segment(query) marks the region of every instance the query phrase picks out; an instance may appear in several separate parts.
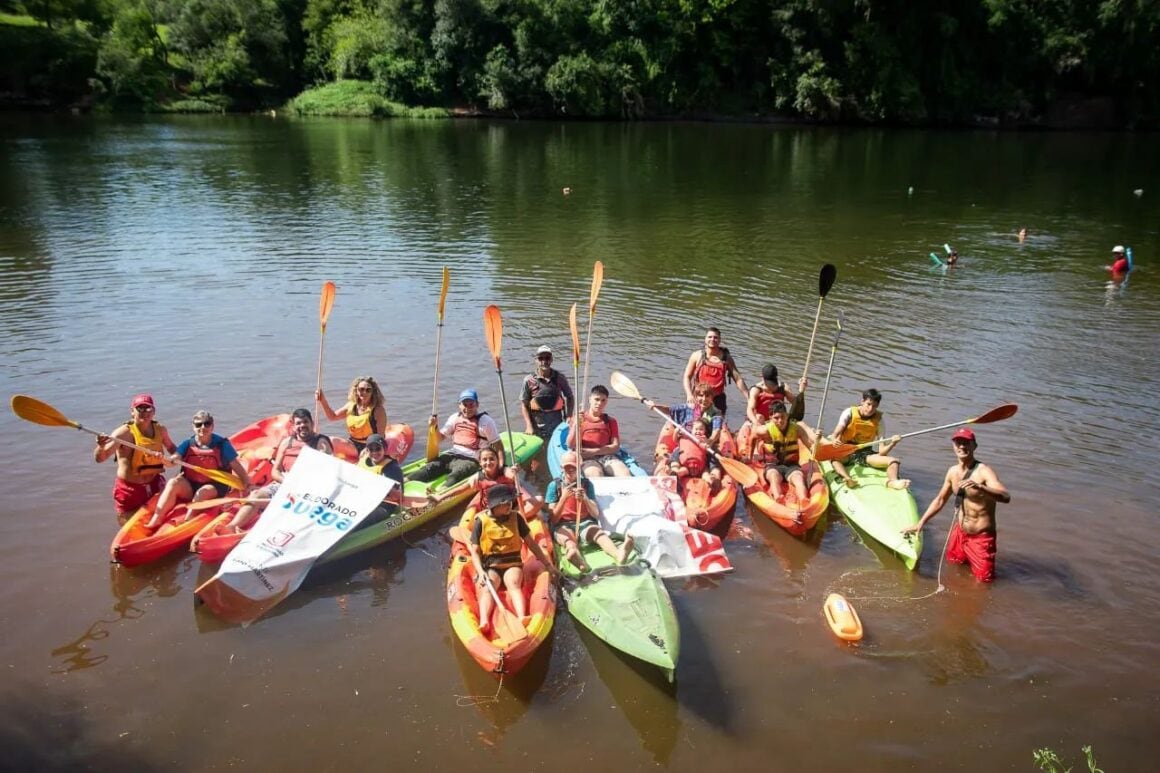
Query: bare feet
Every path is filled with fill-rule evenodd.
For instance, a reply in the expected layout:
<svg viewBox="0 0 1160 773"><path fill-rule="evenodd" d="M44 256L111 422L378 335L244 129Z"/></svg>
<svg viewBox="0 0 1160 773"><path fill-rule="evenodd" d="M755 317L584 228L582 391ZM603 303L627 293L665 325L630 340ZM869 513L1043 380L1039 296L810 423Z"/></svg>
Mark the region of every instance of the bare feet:
<svg viewBox="0 0 1160 773"><path fill-rule="evenodd" d="M888 488L899 490L904 490L910 487L911 481L908 479L899 479L897 480L891 480L886 483Z"/></svg>
<svg viewBox="0 0 1160 773"><path fill-rule="evenodd" d="M586 573L590 571L590 567L583 558L579 550L574 545L569 547L566 556L569 561L582 573Z"/></svg>
<svg viewBox="0 0 1160 773"><path fill-rule="evenodd" d="M852 478L847 476L848 477L843 478L844 484L849 488L859 488L859 483Z"/></svg>
<svg viewBox="0 0 1160 773"><path fill-rule="evenodd" d="M617 564L625 564L634 546L634 538L630 535L626 535L623 542L617 558Z"/></svg>

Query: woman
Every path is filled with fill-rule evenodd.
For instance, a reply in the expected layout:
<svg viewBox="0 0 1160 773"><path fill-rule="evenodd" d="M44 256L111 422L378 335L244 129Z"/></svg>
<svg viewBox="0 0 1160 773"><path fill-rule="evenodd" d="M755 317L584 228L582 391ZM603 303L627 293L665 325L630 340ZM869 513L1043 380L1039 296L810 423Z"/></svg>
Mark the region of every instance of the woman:
<svg viewBox="0 0 1160 773"><path fill-rule="evenodd" d="M360 453L365 449L367 440L371 435L385 432L388 423L384 395L372 377L359 377L352 382L345 404L336 411L331 408L322 390L316 390L315 397L329 420L345 419L349 439Z"/></svg>
<svg viewBox="0 0 1160 773"><path fill-rule="evenodd" d="M489 488L496 485L514 486L525 501L538 501L520 482L518 476L519 466L503 467L499 450L489 447L480 450L479 459L480 470L464 481L477 494L469 506L479 510L486 509L486 493ZM447 489L441 494L428 493L427 500L433 507L451 496L460 494L459 485Z"/></svg>

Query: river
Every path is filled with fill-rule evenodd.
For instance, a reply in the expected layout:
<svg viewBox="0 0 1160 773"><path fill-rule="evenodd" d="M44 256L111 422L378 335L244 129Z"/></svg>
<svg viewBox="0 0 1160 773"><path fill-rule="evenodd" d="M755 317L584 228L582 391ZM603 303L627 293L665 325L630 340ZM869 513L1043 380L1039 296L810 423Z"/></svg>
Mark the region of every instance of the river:
<svg viewBox="0 0 1160 773"><path fill-rule="evenodd" d="M810 367L809 421L815 421L839 309L847 322L832 368L825 427L869 385L881 389L890 432L906 432L974 417L1005 401L1020 405L1013 419L979 428L979 457L994 467L1013 497L1000 508L999 571L993 586L977 586L963 567L939 567L950 507L931 523L918 572L865 545L836 512L802 541L739 505L726 547L736 571L715 579L670 583L684 638L675 685L617 656L561 614L553 635L526 671L500 685L471 661L451 632L444 603L447 521L319 571L272 614L243 630L195 609L191 590L206 572L190 554L132 571L108 564L113 466L91 463L92 437L0 416L2 666L0 754L19 769L347 769L602 770L1031 770L1033 750L1048 745L1076 764L1088 742L1105 770L1144 770L1160 754L1156 556L1160 364L1160 135L858 130L737 125L286 120L263 117L90 118L5 116L0 122L0 374L4 394L30 393L91 428L110 429L127 418L130 395L149 390L177 438L196 409L211 409L221 432L311 402L319 344L318 291L326 279L339 286L325 337L324 386L337 397L356 375L375 375L387 393L389 418L421 428L430 409L440 269L451 268L439 392L443 416L465 385L479 388L484 409L502 417L496 376L482 339L482 309L491 302L503 308L506 392L511 400L540 343L568 355L568 306L587 301L594 260L605 264L592 338L592 380L620 369L657 400L679 401L683 363L714 324L751 382L771 360L792 383L803 370L824 262L837 266ZM924 508L953 460L947 431L906 440L896 450ZM835 589L856 600L868 637L855 647L837 642L821 619L822 600ZM610 405L629 447L646 451L659 426L639 404L615 397ZM1132 245L1139 268L1123 283L1103 271L1115 243ZM927 256L948 243L960 250L960 266L943 272Z"/></svg>

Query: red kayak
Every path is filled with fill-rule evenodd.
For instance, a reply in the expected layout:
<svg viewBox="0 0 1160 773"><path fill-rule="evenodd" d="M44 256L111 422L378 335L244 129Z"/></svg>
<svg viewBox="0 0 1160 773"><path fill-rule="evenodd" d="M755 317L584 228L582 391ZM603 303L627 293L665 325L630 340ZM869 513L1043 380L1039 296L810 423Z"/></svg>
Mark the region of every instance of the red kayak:
<svg viewBox="0 0 1160 773"><path fill-rule="evenodd" d="M700 478L689 478L684 480L679 493L685 505L687 524L691 527L711 532L731 515L736 505L737 488L732 478L724 474L720 487L714 493L708 482ZM656 454L670 455L676 446L678 435L672 424L666 423L657 439ZM735 455L736 445L733 435L727 426L723 426L718 441L718 453L731 458Z"/></svg>
<svg viewBox="0 0 1160 773"><path fill-rule="evenodd" d="M120 529L112 542L110 550L112 561L128 567L136 566L155 561L170 553L187 545L191 539L215 517L217 510L213 508L190 514L185 503L173 508L166 520L155 530L147 529L145 525L151 517L160 495L155 495L132 516Z"/></svg>

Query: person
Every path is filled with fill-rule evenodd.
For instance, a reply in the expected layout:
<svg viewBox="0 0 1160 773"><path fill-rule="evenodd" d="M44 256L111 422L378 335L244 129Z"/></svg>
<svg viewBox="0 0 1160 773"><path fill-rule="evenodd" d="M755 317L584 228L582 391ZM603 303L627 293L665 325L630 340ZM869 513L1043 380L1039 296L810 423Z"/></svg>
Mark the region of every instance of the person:
<svg viewBox="0 0 1160 773"><path fill-rule="evenodd" d="M514 506L516 492L513 487L501 484L492 487L488 492L488 508L476 518L469 539L468 545L478 587L480 632L486 635L490 630L494 600L484 578L490 579L493 589L506 587L515 615L521 619L527 616L527 600L523 591L524 576L521 544L525 545L554 577L559 577L559 571L532 536L527 523Z"/></svg>
<svg viewBox="0 0 1160 773"><path fill-rule="evenodd" d="M388 422L384 396L374 377L357 377L351 384L345 404L336 411L332 409L322 390L315 390L315 399L319 404L328 420L345 419L349 439L360 453L365 449L366 442L371 435L385 433Z"/></svg>
<svg viewBox="0 0 1160 773"><path fill-rule="evenodd" d="M192 417L193 435L176 446L176 456L189 464L208 469L231 472L239 478L243 485L241 492L244 496L249 493L251 484L247 472L230 440L213 432L214 420L209 411L199 410ZM181 502L199 501L216 497L225 497L231 489L227 484L212 480L199 471L184 467L179 474L167 482L146 528L154 529L163 523L175 505Z"/></svg>
<svg viewBox="0 0 1160 773"><path fill-rule="evenodd" d="M783 402L790 406L789 418L800 422L804 417L805 409L804 396L809 380L804 376L798 380L799 391L797 395L793 394L784 383L780 383L777 366L769 362L763 367L761 382L749 389L746 410L747 419L755 429L755 433L763 431L761 427L768 422L770 415L770 407L777 402Z"/></svg>
<svg viewBox="0 0 1160 773"><path fill-rule="evenodd" d="M958 253L956 248L952 248L948 254L947 261L946 261L948 266L953 266L957 264L958 260Z"/></svg>
<svg viewBox="0 0 1160 773"><path fill-rule="evenodd" d="M713 388L703 381L694 388L694 402L669 406L659 405L649 398L643 401L647 408L657 410L671 418L689 432L697 421L704 419L710 421L710 446L715 447L724 423L724 417L713 403ZM669 455L671 448L661 442L656 449L653 457L658 462Z"/></svg>
<svg viewBox="0 0 1160 773"><path fill-rule="evenodd" d="M276 449L271 472L272 482L252 492L249 498L255 500L241 505L227 527L240 532L249 527L257 514L264 510L277 491L285 476L292 468L303 448L307 447L332 456L335 451L329 437L315 432L311 411L305 408L298 408L291 413L291 434L281 440Z"/></svg>
<svg viewBox="0 0 1160 773"><path fill-rule="evenodd" d="M564 548L566 558L582 572L588 572L590 568L579 549L580 542L597 545L620 565L625 563L635 544L631 535L626 535L620 547L616 546L608 532L601 527L599 521L600 514L592 482L586 477L577 484L577 454L569 450L561 456L561 477L552 480L547 487L544 501L549 513L549 521L555 541Z"/></svg>
<svg viewBox="0 0 1160 773"><path fill-rule="evenodd" d="M557 426L572 412L574 397L572 390L564 374L552 368L553 354L549 346L541 345L536 352L537 369L525 378L520 398L526 433L538 435L547 443Z"/></svg>
<svg viewBox="0 0 1160 773"><path fill-rule="evenodd" d="M377 475L380 474L396 483L383 501L355 527L356 531L388 519L396 512L403 500L404 474L397 458L397 444L392 443L391 448L382 434L375 433L366 438L365 448L361 451L356 465Z"/></svg>
<svg viewBox="0 0 1160 773"><path fill-rule="evenodd" d="M813 430L803 422L791 419L786 403L778 401L770 406L770 421L766 426L765 438L755 437L755 446L762 446L756 450L764 461L763 477L774 495L780 494L783 481L794 487L799 503L809 499L804 471L800 467L798 438L811 447L816 443L816 436Z"/></svg>
<svg viewBox="0 0 1160 773"><path fill-rule="evenodd" d="M527 500L536 498L518 481L519 466L504 467L501 462L501 450L489 446L479 450L479 471L467 479L466 484L477 493L472 503L478 511L486 506L486 493L492 486L501 484L515 487L522 497ZM433 506L461 492L457 490L446 489L441 493L427 492L427 502Z"/></svg>
<svg viewBox="0 0 1160 773"><path fill-rule="evenodd" d="M954 512L955 518L947 542L946 559L953 563L968 564L973 575L979 582L991 582L994 578L995 561L997 550L996 523L996 503L1009 503L1011 498L1007 488L1001 483L993 469L976 459L977 439L973 431L963 426L951 436L956 462L948 469L941 488L924 513L918 523L901 531L907 535L921 531L927 522L940 512L953 492L955 496Z"/></svg>
<svg viewBox="0 0 1160 773"><path fill-rule="evenodd" d="M616 419L604 412L609 396L607 388L599 384L590 389L589 408L580 414L580 432L574 432L575 421L569 418L568 448L576 449L576 434L580 435L580 455L582 459L583 475L590 477L601 477L606 476L627 477L631 474L625 462L619 457L620 445L619 428Z"/></svg>
<svg viewBox="0 0 1160 773"><path fill-rule="evenodd" d="M848 465L863 464L887 471L887 488L904 489L909 487L911 481L899 478L900 461L888 455L902 438L896 435L884 441L884 417L878 409L882 397L878 390L871 388L863 391L861 403L843 411L832 436L842 443L860 444L875 440L882 440L876 453L871 446L854 452L844 460L832 460L833 468L849 488L858 487L857 481L850 477L846 468Z"/></svg>
<svg viewBox="0 0 1160 773"><path fill-rule="evenodd" d="M131 418L108 435L97 435L94 456L95 463L102 463L111 456L117 456L117 471L112 493L117 516L123 518L131 515L154 496L161 493L165 484L164 467L172 464L172 458L165 455L174 453L176 448L166 428L155 420L156 408L153 396L142 392L131 399ZM143 451L123 446L118 440L129 442L147 449Z"/></svg>
<svg viewBox="0 0 1160 773"><path fill-rule="evenodd" d="M451 449L440 454L410 476L413 481L428 482L446 474L445 487L449 487L479 471L479 453L481 449L493 444L499 449L499 430L494 420L485 412L478 411L479 403L478 394L474 388L467 388L459 394L459 410L450 416L437 432L440 439L450 439L452 443ZM430 418L430 426L437 427L438 417L433 414Z"/></svg>
<svg viewBox="0 0 1160 773"><path fill-rule="evenodd" d="M1114 259L1110 269L1113 274L1121 276L1127 274L1130 269L1130 265L1126 256L1125 247L1118 245L1112 249L1113 259Z"/></svg>
<svg viewBox="0 0 1160 773"><path fill-rule="evenodd" d="M720 345L721 339L720 330L715 327L709 327L706 332L703 349L690 354L684 373L683 381L687 402L692 403L694 397L693 393L697 383L706 382L713 388L714 404L722 414L727 414L727 401L725 390L728 378L732 377L744 398L748 398L748 387L728 349Z"/></svg>
<svg viewBox="0 0 1160 773"><path fill-rule="evenodd" d="M719 467L709 452L709 438L710 420L703 417L692 422L691 438L681 434L668 458L662 458L654 471L654 475L674 475L677 479L679 491L684 492L686 481L690 478L701 478L709 484L711 491L718 490L721 480L721 473Z"/></svg>
<svg viewBox="0 0 1160 773"><path fill-rule="evenodd" d="M1022 244L1025 242L1027 234L1027 227L1021 227L1017 234L1017 237L1020 244Z"/></svg>

